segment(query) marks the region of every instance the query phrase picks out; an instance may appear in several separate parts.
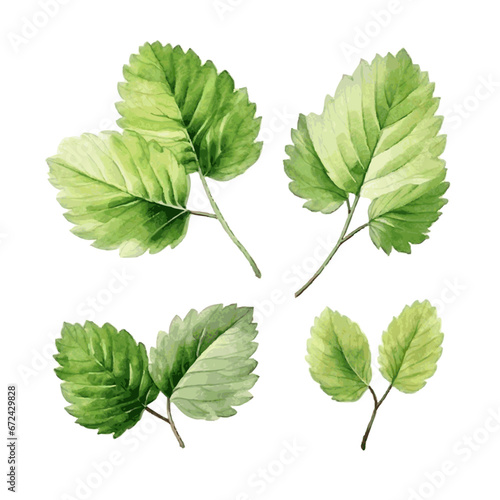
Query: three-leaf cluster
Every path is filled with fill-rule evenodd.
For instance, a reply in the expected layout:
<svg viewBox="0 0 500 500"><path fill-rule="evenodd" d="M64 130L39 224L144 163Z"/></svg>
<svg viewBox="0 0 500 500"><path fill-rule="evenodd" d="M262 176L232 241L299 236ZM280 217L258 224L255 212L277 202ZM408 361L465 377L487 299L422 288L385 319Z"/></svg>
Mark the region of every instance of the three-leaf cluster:
<svg viewBox="0 0 500 500"><path fill-rule="evenodd" d="M307 358L312 378L320 384L322 390L336 401L343 402L351 402L358 401L368 389L374 398L375 408L362 443L364 449L378 409L393 387L404 393L414 393L426 386L426 380L434 374L437 368L437 363L442 353L442 344L441 321L438 317L436 309L427 301L421 302L416 301L410 306L406 306L400 315L392 320L382 337L382 344L379 349L379 358L380 372L390 385L383 397L379 400L370 385L372 377L371 356L368 340L358 325L345 316L326 308L320 316L315 319L307 345L308 354Z"/></svg>
<svg viewBox="0 0 500 500"><path fill-rule="evenodd" d="M252 399L249 391L259 378L253 372L258 364L252 357L258 345L253 341L257 334L256 325L253 321L253 308L215 305L198 312L192 309L184 319L175 316L168 332L159 332L156 348L152 348L149 361L144 345L136 342L126 330L119 331L108 323L100 327L88 321L84 324L64 324L60 338L56 342L58 353L54 356L60 366L56 370L57 376L64 381L61 385L63 396L72 405L65 409L83 426L117 438L139 421L145 410L166 421L171 425L180 445L184 445L173 422L170 407L172 401L185 415L197 419L212 420L237 414L234 408ZM148 407L157 397L160 391L167 397L167 419Z"/></svg>
<svg viewBox="0 0 500 500"><path fill-rule="evenodd" d="M255 118L256 106L249 101L246 89L235 90L233 80L227 72L218 73L211 61L202 64L196 53L156 42L141 47L138 55L133 55L124 70L125 83L118 85L122 101L116 105L122 117L117 123L126 131L122 132L104 132L97 135L89 134L63 140L57 155L48 159L51 183L60 190L58 201L68 211L64 216L75 225L72 231L80 237L94 241L93 246L103 249L119 249L122 257L135 257L145 252L156 253L169 246L173 248L185 238L191 214L218 219L227 233L249 261L256 275L261 276L256 264L228 226L210 192L206 178L227 181L245 172L259 157L263 143L255 142L260 129L260 118ZM214 214L187 209L190 188L189 175L195 172L200 176Z"/></svg>
<svg viewBox="0 0 500 500"><path fill-rule="evenodd" d="M446 173L445 162L440 157L445 148L446 137L438 134L444 118L436 115L440 100L433 96L434 84L430 82L428 74L415 65L406 51L402 50L396 56L376 57L371 64L362 61L352 76L343 76L334 97L327 96L322 114L300 115L297 130L292 131L293 144L286 149L289 159L285 161L285 171L292 180L290 190L296 195L308 201L303 205L311 211L331 214L347 203L348 217L337 244L323 265L307 284L297 292L297 297L317 278L342 244L367 226L374 245L390 255L392 248L400 252L411 253L411 244L420 244L427 238L430 227L440 217L440 209L448 202L443 197L449 186L445 179ZM348 230L360 197L371 199L367 222L348 234Z"/></svg>

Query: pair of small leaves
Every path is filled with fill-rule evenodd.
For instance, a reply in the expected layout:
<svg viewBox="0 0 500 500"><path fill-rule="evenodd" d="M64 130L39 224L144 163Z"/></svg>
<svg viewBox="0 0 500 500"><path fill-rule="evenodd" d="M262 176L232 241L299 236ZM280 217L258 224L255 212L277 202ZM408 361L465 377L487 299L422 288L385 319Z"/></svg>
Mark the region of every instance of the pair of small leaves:
<svg viewBox="0 0 500 500"><path fill-rule="evenodd" d="M415 65L406 51L402 50L396 56L376 57L371 64L362 61L352 76L344 76L333 98L327 95L323 114L300 115L297 130L292 131L293 146L288 146L286 151L290 158L284 162L286 173L292 180L290 188L294 194L308 201L303 206L312 211L331 214L348 201L350 194L372 200L369 210L369 223L370 237L377 248L381 248L388 254L394 249L400 252L411 253L411 244L418 244L424 241L431 226L440 216L440 210L447 202L443 197L449 185L445 181L446 171L444 161L439 158L445 147L445 136L439 134L443 119L435 115L440 101L433 96L434 84L429 82L428 74Z"/></svg>
<svg viewBox="0 0 500 500"><path fill-rule="evenodd" d="M137 423L148 405L162 392L187 416L197 419L214 420L236 414L234 407L251 400L250 390L259 378L253 372L258 364L252 357L258 345L253 341L257 334L256 325L252 322L253 310L245 307L214 305L200 312L190 311L184 320L174 317L169 333L159 332L156 348L152 348L150 363L143 343L138 344L126 330L118 331L109 324L99 327L90 321L82 325L65 324L60 338L56 342L58 353L54 356L60 366L56 370L57 376L64 381L61 385L63 396L71 405L66 409L82 426L118 437Z"/></svg>
<svg viewBox="0 0 500 500"><path fill-rule="evenodd" d="M372 379L371 356L368 341L358 325L346 317L327 308L315 321L311 331L311 337L308 341L308 354L307 359L313 379L320 384L323 391L337 401L344 402L353 402L359 400L369 387ZM442 342L441 323L436 310L428 301L421 302L417 301L410 306L406 306L400 315L391 322L383 335L378 358L381 373L391 386L405 393L414 393L426 386L426 380L434 374L437 368L437 363L442 353Z"/></svg>
<svg viewBox="0 0 500 500"><path fill-rule="evenodd" d="M60 191L58 198L62 206L68 210L65 217L75 225L73 232L82 238L93 240L96 247L109 250L119 248L122 257L134 257L149 251L155 254L168 246L175 247L185 236L192 211L187 209L190 185L188 174L197 172L202 176L225 182L243 173L259 158L263 143L255 142L260 128L260 119L255 118L256 106L249 102L246 89L235 90L233 80L227 72L218 73L212 62L202 63L193 51L184 52L180 47L164 46L158 42L144 45L124 69L125 82L118 86L123 101L116 105L123 118L118 121L125 133L105 132L98 135L87 134L63 141L56 156L49 158L50 180Z"/></svg>
<svg viewBox="0 0 500 500"><path fill-rule="evenodd" d="M399 317L393 319L382 338L382 344L379 349L379 363L381 373L390 384L384 396L379 399L370 385L372 377L371 356L368 341L358 325L346 317L328 308L315 320L307 346L308 352L307 360L310 366L310 372L314 380L319 383L323 391L337 401L344 402L353 402L359 400L368 389L374 398L374 410L360 447L364 450L379 408L393 387L405 393L415 393L424 387L428 378L434 374L437 368L437 363L442 353L442 343L441 322L434 307L428 301L420 302L416 301L412 306L406 306Z"/></svg>

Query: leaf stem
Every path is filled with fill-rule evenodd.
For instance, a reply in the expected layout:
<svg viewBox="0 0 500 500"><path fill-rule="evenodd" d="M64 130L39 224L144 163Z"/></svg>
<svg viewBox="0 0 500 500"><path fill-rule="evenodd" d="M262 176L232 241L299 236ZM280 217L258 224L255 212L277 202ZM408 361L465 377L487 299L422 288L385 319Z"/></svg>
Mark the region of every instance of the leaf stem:
<svg viewBox="0 0 500 500"><path fill-rule="evenodd" d="M250 264L257 278L261 278L261 273L256 263L247 250L237 238L227 223L224 218L211 193L205 177L201 170L198 166L198 170L203 186L216 217L228 235L235 244L240 250L246 258Z"/></svg>
<svg viewBox="0 0 500 500"><path fill-rule="evenodd" d="M364 224L356 229L346 236L348 230L360 198L357 194L351 207L348 203L348 215L342 231L338 240L335 246L324 262L307 283L294 294L296 298L300 296L318 277L323 271L341 246L343 244L350 239L356 234L368 226L368 223Z"/></svg>
<svg viewBox="0 0 500 500"><path fill-rule="evenodd" d="M209 213L205 212L196 211L192 210L189 210L190 214L193 215L217 219L217 216L214 214Z"/></svg>
<svg viewBox="0 0 500 500"><path fill-rule="evenodd" d="M168 419L155 411L149 407L146 407L145 410L156 417L162 420L170 425L174 434L178 441L181 448L185 448L185 445L180 436L177 430L173 421L171 413L170 398L167 398L167 411Z"/></svg>
<svg viewBox="0 0 500 500"><path fill-rule="evenodd" d="M146 407L145 410L156 417L164 421L169 424L170 424L170 421L165 417L153 410L149 407Z"/></svg>
<svg viewBox="0 0 500 500"><path fill-rule="evenodd" d="M185 448L185 445L178 432L172 418L171 411L171 405L170 398L167 398L167 413L170 425L175 436L176 437L181 448Z"/></svg>
<svg viewBox="0 0 500 500"><path fill-rule="evenodd" d="M362 450L366 450L366 444L376 417L378 410L388 395L392 387L392 383L383 396L379 401L374 391L370 385L368 388L373 396L374 402L374 409L369 423L366 430L365 434L364 434L361 446Z"/></svg>

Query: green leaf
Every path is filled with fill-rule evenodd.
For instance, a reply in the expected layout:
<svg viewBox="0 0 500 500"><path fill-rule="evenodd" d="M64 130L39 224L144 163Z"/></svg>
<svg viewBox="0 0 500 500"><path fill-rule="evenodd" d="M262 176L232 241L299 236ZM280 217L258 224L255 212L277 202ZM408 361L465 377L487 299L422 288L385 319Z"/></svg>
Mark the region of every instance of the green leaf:
<svg viewBox="0 0 500 500"><path fill-rule="evenodd" d="M429 82L428 74L412 63L408 54L402 49L395 58L391 53L384 58L377 56L371 65L362 61L352 76L344 76L333 99L330 95L326 98L324 111L321 115L311 114L306 118L307 126L312 142L325 170L335 184L345 191L373 199L409 184L421 184L439 175L444 168L444 161L439 159L435 145L443 142L443 137L437 136L442 124L442 117L435 116L439 100L433 96L434 84Z"/></svg>
<svg viewBox="0 0 500 500"><path fill-rule="evenodd" d="M251 358L257 347L253 340L257 335L256 326L252 321L253 309L244 307L215 305L199 312L191 310L183 321L177 316L172 322L169 333L160 332L157 341L157 347L151 349L151 358L150 373L157 386L187 416L198 419L214 420L220 417L227 417L237 414L233 407L243 404L253 398L248 391L254 386L258 377L252 373L257 365L256 361Z"/></svg>
<svg viewBox="0 0 500 500"><path fill-rule="evenodd" d="M310 366L310 372L314 380L319 383L323 391L337 401L346 402L358 401L368 388L372 378L371 361L371 355L367 339L358 325L345 316L326 308L320 316L315 319L314 325L311 330L311 336L307 344L308 354L306 358Z"/></svg>
<svg viewBox="0 0 500 500"><path fill-rule="evenodd" d="M108 323L101 327L88 321L82 326L78 324L71 325L66 323L62 329L61 338L55 342L59 353L54 356L60 366L55 370L58 377L64 381L61 385L63 396L72 405L65 409L77 419L77 423L91 429L98 429L99 434L114 434L115 439L131 428L140 420L146 406L157 398L159 392L149 375L147 354L144 346L135 342L130 334L124 330L118 331Z"/></svg>
<svg viewBox="0 0 500 500"><path fill-rule="evenodd" d="M412 306L406 306L398 318L394 318L387 330L383 335L383 342L380 348L379 364L382 375L397 389L406 393L414 393L426 386L426 380L434 374L437 368L437 363L442 353L443 334L441 332L441 321L438 317L436 309L427 301L421 302L415 301Z"/></svg>
<svg viewBox="0 0 500 500"><path fill-rule="evenodd" d="M200 169L204 175L217 180L229 180L243 173L257 161L263 144L255 142L260 128L260 119L255 118L256 105L249 102L246 89L235 90L233 80L227 72L218 73L211 60L202 65L198 56L191 50L185 52L178 46L174 48L170 45L163 46L158 42L151 44L147 43L139 49L139 54L131 57L129 66L124 66L124 75L126 82L119 85L119 91L123 101L116 105L123 118L117 122L123 128L135 130L148 139L154 139L171 149L190 174Z"/></svg>
<svg viewBox="0 0 500 500"><path fill-rule="evenodd" d="M132 257L140 255L148 250L155 254L168 246L175 247L183 240L187 230L190 214L186 207L190 183L183 167L179 165L172 153L153 142L148 144L139 134L126 130L123 135L116 132L105 132L98 135L88 134L64 140L61 144L57 155L48 159L51 183L60 190L58 197L60 204L67 209L66 218L75 225L72 232L85 239L95 240L93 246L107 250L119 248L121 257Z"/></svg>
<svg viewBox="0 0 500 500"><path fill-rule="evenodd" d="M285 162L287 174L295 181L291 185L291 190L297 195L310 200L305 206L314 211L333 212L346 198L347 192L374 200L379 197L409 186L421 186L443 176L446 162L439 158L445 148L445 136L438 135L443 120L442 116L435 116L440 99L433 97L434 84L429 81L428 74L413 64L407 52L402 49L396 57L389 53L385 58L377 56L371 65L362 60L352 77L344 76L333 97L327 96L323 113L319 115L312 113L306 117L300 116L298 130L292 133L295 145L286 149L291 159Z"/></svg>
<svg viewBox="0 0 500 500"><path fill-rule="evenodd" d="M428 233L431 226L441 215L440 209L448 202L443 196L449 187L449 183L444 182L445 171L442 175L424 184L406 186L392 193L381 196L372 202L369 209L369 223L370 237L377 248L382 248L388 255L393 247L397 252L411 253L411 244L419 244L428 239Z"/></svg>
<svg viewBox="0 0 500 500"><path fill-rule="evenodd" d="M444 118L436 115L440 100L434 96L434 84L430 82L428 74L415 65L406 51L402 50L395 56L389 54L383 58L377 55L371 64L362 60L352 76L343 76L334 97L326 96L323 114L300 115L298 129L291 132L294 145L285 149L291 159L285 161L285 171L292 180L290 191L307 200L304 207L327 214L336 211L346 200L348 211L347 218L337 243L322 265L309 281L296 292L296 296L301 295L323 271L340 247L354 235L368 226L374 244L389 254L392 249L402 252L411 253L411 244L419 244L425 240L432 224L437 220L446 201L443 197L447 189L445 161L440 158L446 144L446 137L439 134ZM361 197L372 199L368 222L348 233L349 228Z"/></svg>
<svg viewBox="0 0 500 500"><path fill-rule="evenodd" d="M298 130L292 130L293 146L287 146L286 152L291 158L284 161L286 174L293 180L289 185L291 191L296 195L308 201L302 206L312 211L319 211L326 214L331 213L338 209L347 199L347 193L335 185L326 172L314 148L307 128L306 117L301 114L298 123Z"/></svg>

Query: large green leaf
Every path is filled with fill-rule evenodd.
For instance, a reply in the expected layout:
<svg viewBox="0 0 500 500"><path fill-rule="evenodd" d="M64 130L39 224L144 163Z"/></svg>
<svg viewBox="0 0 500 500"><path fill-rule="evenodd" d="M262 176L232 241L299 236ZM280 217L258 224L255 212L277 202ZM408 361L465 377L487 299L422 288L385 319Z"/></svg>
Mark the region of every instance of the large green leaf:
<svg viewBox="0 0 500 500"><path fill-rule="evenodd" d="M315 319L307 345L308 353L307 360L310 366L310 372L314 380L319 383L323 391L335 400L343 402L353 402L359 400L368 388L372 378L371 361L371 355L367 338L362 332L358 325L345 316L326 308L320 316Z"/></svg>
<svg viewBox="0 0 500 500"><path fill-rule="evenodd" d="M252 397L248 391L254 386L258 378L253 372L258 363L251 358L258 345L253 340L257 334L256 325L252 323L253 309L244 307L215 305L199 312L191 310L183 321L179 316L173 319L169 333L159 332L156 348L151 349L151 358L150 373L157 386L184 414L197 419L214 420L220 417L228 417L236 414L234 407L249 401Z"/></svg>
<svg viewBox="0 0 500 500"><path fill-rule="evenodd" d="M246 89L235 90L233 80L227 72L218 73L211 60L202 65L198 56L191 50L184 52L181 48L156 42L152 44L147 43L139 49L139 54L131 57L129 66L125 66L124 75L126 82L119 85L119 91L123 101L116 105L123 118L118 122L121 127L135 130L148 139L154 139L170 148L190 173L200 169L204 175L219 180L228 180L237 176L253 165L260 155L262 143L255 143L260 127L260 119L255 118L256 105L249 102Z"/></svg>
<svg viewBox="0 0 500 500"><path fill-rule="evenodd" d="M410 243L419 243L424 240L431 225L440 215L439 210L446 201L442 197L449 184L443 182L445 175L445 162L440 158L445 146L445 136L439 135L443 118L436 115L440 99L433 96L434 84L429 81L428 74L413 63L406 51L402 50L396 56L376 57L371 64L362 61L352 76L344 76L333 97L327 96L323 113L319 115L313 113L299 119L298 130L291 133L295 146L287 148L290 159L285 162L285 170L293 182L289 186L293 193L308 200L304 206L314 211L333 212L341 205L349 193L374 200L370 209L370 233L374 244L388 252L393 248L399 251L410 252Z"/></svg>
<svg viewBox="0 0 500 500"><path fill-rule="evenodd" d="M135 342L129 333L124 330L118 331L109 324L99 327L91 322L86 322L84 326L65 324L62 330L61 337L55 342L59 353L54 356L60 366L55 370L58 377L64 381L61 385L63 396L72 405L65 409L77 419L77 423L91 429L98 429L99 434L113 434L116 439L139 421L147 405L156 399L159 392L149 375L147 354L144 346Z"/></svg>
<svg viewBox="0 0 500 500"><path fill-rule="evenodd" d="M326 171L334 183L345 191L373 199L407 184L420 184L433 178L443 170L444 164L432 150L436 142L443 141L437 135L441 127L442 117L435 116L439 100L433 96L434 84L429 82L428 74L412 63L407 51L402 51L395 57L390 54L384 58L377 56L371 65L363 60L352 76L344 76L333 98L328 96L325 102L325 109L321 115L311 114L307 117L307 124L312 142Z"/></svg>
<svg viewBox="0 0 500 500"><path fill-rule="evenodd" d="M105 132L98 135L88 134L64 140L61 144L57 155L48 159L51 183L60 190L58 200L63 207L69 210L64 216L75 225L72 231L82 238L94 240L94 247L109 250L119 248L121 257L131 257L141 255L149 249L150 253L156 253L168 246L174 247L180 243L186 234L190 213L186 208L189 191L189 178L172 153L153 142L149 143L135 132L127 131L122 135L116 132Z"/></svg>
<svg viewBox="0 0 500 500"><path fill-rule="evenodd" d="M437 362L442 353L443 334L441 332L441 321L438 317L436 309L427 301L421 302L416 301L412 306L406 306L398 318L394 318L387 330L383 335L383 342L380 348L379 364L382 375L395 387L399 390L406 393L412 393L416 392L424 387L427 379L433 375L437 368Z"/></svg>

